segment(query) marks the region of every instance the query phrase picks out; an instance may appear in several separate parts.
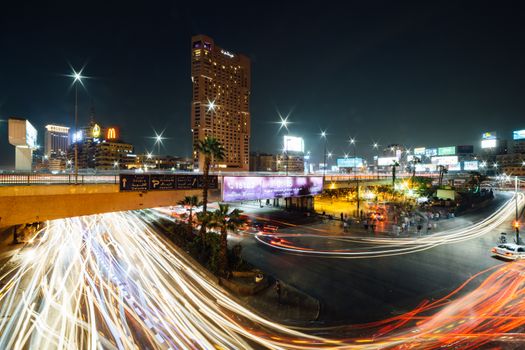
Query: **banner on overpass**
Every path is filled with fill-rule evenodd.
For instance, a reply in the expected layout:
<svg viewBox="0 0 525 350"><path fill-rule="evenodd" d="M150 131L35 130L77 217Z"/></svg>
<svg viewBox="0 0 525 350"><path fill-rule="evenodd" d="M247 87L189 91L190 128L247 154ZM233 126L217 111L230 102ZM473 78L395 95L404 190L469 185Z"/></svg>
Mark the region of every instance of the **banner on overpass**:
<svg viewBox="0 0 525 350"><path fill-rule="evenodd" d="M240 201L292 197L321 194L323 186L323 178L312 176L224 176L223 181L223 190L222 197L223 201Z"/></svg>
<svg viewBox="0 0 525 350"><path fill-rule="evenodd" d="M119 179L120 191L142 191L165 190L181 190L202 189L204 185L204 175L184 174L122 174ZM214 175L210 175L208 178L209 184L209 189L218 189L218 177Z"/></svg>

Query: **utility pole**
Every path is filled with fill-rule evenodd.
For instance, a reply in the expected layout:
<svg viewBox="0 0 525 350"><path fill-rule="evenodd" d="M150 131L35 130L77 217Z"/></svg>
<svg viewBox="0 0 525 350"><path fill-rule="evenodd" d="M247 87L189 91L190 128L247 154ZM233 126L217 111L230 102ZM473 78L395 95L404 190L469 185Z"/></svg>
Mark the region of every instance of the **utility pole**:
<svg viewBox="0 0 525 350"><path fill-rule="evenodd" d="M518 178L516 175L514 178L514 197L516 205L516 218L514 222L514 227L516 230L516 244L520 244L520 224L518 220L519 219L518 208Z"/></svg>

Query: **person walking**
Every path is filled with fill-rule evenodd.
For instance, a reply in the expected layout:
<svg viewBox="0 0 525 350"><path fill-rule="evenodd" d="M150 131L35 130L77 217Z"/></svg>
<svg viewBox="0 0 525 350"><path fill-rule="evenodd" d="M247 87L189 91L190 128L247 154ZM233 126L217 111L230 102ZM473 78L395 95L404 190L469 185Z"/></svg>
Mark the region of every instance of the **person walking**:
<svg viewBox="0 0 525 350"><path fill-rule="evenodd" d="M432 228L432 224L429 220L427 227L427 232L428 234L431 230Z"/></svg>
<svg viewBox="0 0 525 350"><path fill-rule="evenodd" d="M278 303L281 304L281 285L279 280L277 280L275 286L275 290L278 297Z"/></svg>
<svg viewBox="0 0 525 350"><path fill-rule="evenodd" d="M348 224L347 220L343 220L343 230L344 232L348 232Z"/></svg>

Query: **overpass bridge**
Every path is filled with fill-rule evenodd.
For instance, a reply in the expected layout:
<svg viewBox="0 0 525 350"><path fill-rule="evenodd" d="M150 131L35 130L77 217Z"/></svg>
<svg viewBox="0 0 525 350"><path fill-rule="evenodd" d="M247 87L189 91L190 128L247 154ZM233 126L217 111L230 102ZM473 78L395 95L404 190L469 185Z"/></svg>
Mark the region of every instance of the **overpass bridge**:
<svg viewBox="0 0 525 350"><path fill-rule="evenodd" d="M166 173L135 174L129 173L117 174L79 175L77 185L73 175L31 174L0 174L0 229L26 223L31 223L62 218L100 213L131 210L174 205L186 196L202 194L202 184L196 182L202 175L191 173ZM353 187L358 177L361 185L387 184L391 180L389 175L367 175L359 174L355 177L351 175L326 175L324 185L321 176L286 176L274 173L227 173L214 176L215 180L209 193L209 201L237 201L272 198L287 198L295 200L285 201L281 204L296 206L312 206L313 202L305 202L306 197L321 193L325 189ZM308 191L304 191L306 182L308 182ZM256 194L254 188L261 192Z"/></svg>

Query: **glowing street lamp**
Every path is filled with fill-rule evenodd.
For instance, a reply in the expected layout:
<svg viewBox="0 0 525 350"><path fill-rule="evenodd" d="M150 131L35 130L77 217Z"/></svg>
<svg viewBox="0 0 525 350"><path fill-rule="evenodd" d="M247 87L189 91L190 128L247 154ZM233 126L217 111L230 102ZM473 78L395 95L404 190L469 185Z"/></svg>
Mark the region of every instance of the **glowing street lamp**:
<svg viewBox="0 0 525 350"><path fill-rule="evenodd" d="M324 156L323 171L323 185L324 187L325 179L327 164L327 135L325 130L321 131L321 136L322 140L324 137L324 153L323 158Z"/></svg>
<svg viewBox="0 0 525 350"><path fill-rule="evenodd" d="M152 138L155 140L154 145L157 145L157 152L159 171L160 169L160 147L166 138L162 136L164 132L163 130L160 134L155 131L155 136Z"/></svg>
<svg viewBox="0 0 525 350"><path fill-rule="evenodd" d="M73 135L76 135L78 127L78 83L83 84L82 79L85 78L82 74L83 68L79 71L72 70L72 74L69 75L69 77L73 78L73 82L75 89L75 110L74 131ZM74 144L74 166L75 184L78 184L78 140Z"/></svg>

